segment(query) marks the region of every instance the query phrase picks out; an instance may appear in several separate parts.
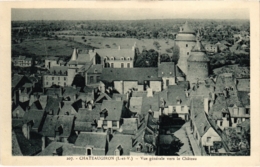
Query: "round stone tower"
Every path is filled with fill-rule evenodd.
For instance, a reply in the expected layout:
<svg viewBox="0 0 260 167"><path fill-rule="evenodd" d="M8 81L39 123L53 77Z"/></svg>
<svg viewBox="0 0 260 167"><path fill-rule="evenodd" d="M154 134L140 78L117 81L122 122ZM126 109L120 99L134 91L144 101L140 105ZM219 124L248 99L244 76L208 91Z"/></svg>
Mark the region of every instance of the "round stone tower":
<svg viewBox="0 0 260 167"><path fill-rule="evenodd" d="M209 73L209 59L206 54L206 52L202 44L201 43L198 35L197 41L195 45L191 51L191 53L187 61L188 63L188 68L187 77L186 79L191 83L189 84L196 83L199 81L204 80L208 77Z"/></svg>
<svg viewBox="0 0 260 167"><path fill-rule="evenodd" d="M181 28L180 26L180 30L176 37L175 42L176 40L176 44L179 48L179 55L178 66L182 71L183 72L187 75L187 60L190 55L192 49L196 43L196 39L195 32L190 26L187 21Z"/></svg>

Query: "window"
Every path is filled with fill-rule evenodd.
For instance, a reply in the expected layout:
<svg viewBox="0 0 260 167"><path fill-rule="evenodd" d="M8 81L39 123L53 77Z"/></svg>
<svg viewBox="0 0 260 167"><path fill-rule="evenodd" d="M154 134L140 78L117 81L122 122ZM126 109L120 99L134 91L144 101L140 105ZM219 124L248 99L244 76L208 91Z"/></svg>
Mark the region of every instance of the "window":
<svg viewBox="0 0 260 167"><path fill-rule="evenodd" d="M246 109L245 114L249 114L249 109Z"/></svg>
<svg viewBox="0 0 260 167"><path fill-rule="evenodd" d="M64 82L64 86L66 86L66 82Z"/></svg>
<svg viewBox="0 0 260 167"><path fill-rule="evenodd" d="M117 121L112 121L112 127L117 127Z"/></svg>
<svg viewBox="0 0 260 167"><path fill-rule="evenodd" d="M114 56L113 58L112 56L110 60L114 60Z"/></svg>
<svg viewBox="0 0 260 167"><path fill-rule="evenodd" d="M60 80L60 77L58 77L58 80Z"/></svg>
<svg viewBox="0 0 260 167"><path fill-rule="evenodd" d="M189 55L189 52L187 52L187 55Z"/></svg>
<svg viewBox="0 0 260 167"><path fill-rule="evenodd" d="M64 80L66 80L66 77L64 77Z"/></svg>
<svg viewBox="0 0 260 167"><path fill-rule="evenodd" d="M130 56L129 58L128 56L127 60L131 60Z"/></svg>
<svg viewBox="0 0 260 167"><path fill-rule="evenodd" d="M220 121L220 126L223 126L223 121Z"/></svg>
<svg viewBox="0 0 260 167"><path fill-rule="evenodd" d="M58 82L58 85L60 85L60 82Z"/></svg>
<svg viewBox="0 0 260 167"><path fill-rule="evenodd" d="M211 141L211 137L207 137L207 142L210 142Z"/></svg>
<svg viewBox="0 0 260 167"><path fill-rule="evenodd" d="M107 121L105 119L103 122L103 126L107 126Z"/></svg>
<svg viewBox="0 0 260 167"><path fill-rule="evenodd" d="M237 123L237 118L234 118L234 123Z"/></svg>
<svg viewBox="0 0 260 167"><path fill-rule="evenodd" d="M54 80L54 77L52 77L52 80Z"/></svg>
<svg viewBox="0 0 260 167"><path fill-rule="evenodd" d="M130 68L130 63L127 63L127 68Z"/></svg>
<svg viewBox="0 0 260 167"><path fill-rule="evenodd" d="M188 47L188 44L186 44L186 47Z"/></svg>
<svg viewBox="0 0 260 167"><path fill-rule="evenodd" d="M91 148L87 148L86 154L88 155L92 155L92 149Z"/></svg>
<svg viewBox="0 0 260 167"><path fill-rule="evenodd" d="M166 86L169 86L169 80L167 78L166 82Z"/></svg>
<svg viewBox="0 0 260 167"><path fill-rule="evenodd" d="M52 85L54 85L54 82L52 82Z"/></svg>
<svg viewBox="0 0 260 167"><path fill-rule="evenodd" d="M121 60L124 60L124 57L121 57Z"/></svg>
<svg viewBox="0 0 260 167"><path fill-rule="evenodd" d="M96 79L97 82L101 81L100 80L100 76L97 76Z"/></svg>
<svg viewBox="0 0 260 167"><path fill-rule="evenodd" d="M111 68L114 68L114 63L111 63Z"/></svg>
<svg viewBox="0 0 260 167"><path fill-rule="evenodd" d="M48 82L46 82L46 85L48 85Z"/></svg>
<svg viewBox="0 0 260 167"><path fill-rule="evenodd" d="M48 76L46 76L45 79L48 80Z"/></svg>
<svg viewBox="0 0 260 167"><path fill-rule="evenodd" d="M89 83L93 83L94 81L94 77L92 76L90 76L90 79Z"/></svg>
<svg viewBox="0 0 260 167"><path fill-rule="evenodd" d="M121 63L121 68L124 68L124 63Z"/></svg>

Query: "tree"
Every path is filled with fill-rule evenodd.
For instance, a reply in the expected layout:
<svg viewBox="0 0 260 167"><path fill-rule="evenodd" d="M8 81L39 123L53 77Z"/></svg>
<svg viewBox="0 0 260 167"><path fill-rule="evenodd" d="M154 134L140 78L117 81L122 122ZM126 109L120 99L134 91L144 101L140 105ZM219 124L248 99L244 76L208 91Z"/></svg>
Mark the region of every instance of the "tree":
<svg viewBox="0 0 260 167"><path fill-rule="evenodd" d="M172 48L172 54L173 52L172 57L172 61L176 63L178 62L179 58L179 53L180 51L179 46L175 45L177 44L175 42L174 45Z"/></svg>
<svg viewBox="0 0 260 167"><path fill-rule="evenodd" d="M161 62L171 62L171 60L170 56L166 53L162 54L160 58Z"/></svg>
<svg viewBox="0 0 260 167"><path fill-rule="evenodd" d="M158 59L158 52L153 49L148 50L150 51L144 50L143 50L141 54L138 55L136 60L135 63L135 67L157 67Z"/></svg>

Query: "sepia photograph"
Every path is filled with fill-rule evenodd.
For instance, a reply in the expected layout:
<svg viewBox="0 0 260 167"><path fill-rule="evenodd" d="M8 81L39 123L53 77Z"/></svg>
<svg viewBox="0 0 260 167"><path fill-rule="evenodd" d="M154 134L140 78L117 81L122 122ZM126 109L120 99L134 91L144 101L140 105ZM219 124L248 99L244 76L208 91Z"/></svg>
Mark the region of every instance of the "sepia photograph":
<svg viewBox="0 0 260 167"><path fill-rule="evenodd" d="M134 159L145 160L145 157L154 157L148 160L176 160L178 156L185 161L195 161L199 157L251 157L253 153L252 130L252 88L250 83L252 72L252 24L250 7L235 7L226 9L220 6L213 8L188 7L180 10L176 7L155 8L147 6L140 8L131 6L122 8L74 7L40 7L36 8L32 6L23 8L15 7L10 8L10 54L9 62L10 68L11 92L7 92L11 97L8 103L10 111L6 111L10 120L4 123L10 125L11 146L10 150L11 157L22 157L65 156L69 160L115 160ZM259 92L259 87L255 90Z"/></svg>

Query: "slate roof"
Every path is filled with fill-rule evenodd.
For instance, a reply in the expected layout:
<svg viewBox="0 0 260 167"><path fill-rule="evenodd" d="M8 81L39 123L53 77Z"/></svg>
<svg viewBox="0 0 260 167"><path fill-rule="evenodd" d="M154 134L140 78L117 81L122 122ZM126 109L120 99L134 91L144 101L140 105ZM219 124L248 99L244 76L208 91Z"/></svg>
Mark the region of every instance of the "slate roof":
<svg viewBox="0 0 260 167"><path fill-rule="evenodd" d="M95 64L97 65L92 65L87 71L88 74L92 73L90 74L95 73L102 73L102 69L103 69L101 64Z"/></svg>
<svg viewBox="0 0 260 167"><path fill-rule="evenodd" d="M143 97L131 97L130 100L129 110L132 112L135 112L141 114L142 104Z"/></svg>
<svg viewBox="0 0 260 167"><path fill-rule="evenodd" d="M58 97L62 97L62 88L46 88L46 93L45 94L49 96L53 96L58 95Z"/></svg>
<svg viewBox="0 0 260 167"><path fill-rule="evenodd" d="M182 77L186 76L184 72L177 66L176 67L176 77Z"/></svg>
<svg viewBox="0 0 260 167"><path fill-rule="evenodd" d="M197 98L192 98L191 109L191 117L193 122L196 127L198 132L201 137L204 135L211 126L208 120L207 119L206 115L204 111L204 99L200 97L195 97Z"/></svg>
<svg viewBox="0 0 260 167"><path fill-rule="evenodd" d="M12 87L16 87L20 81L21 81L24 76L23 75L15 74L14 75L12 78Z"/></svg>
<svg viewBox="0 0 260 167"><path fill-rule="evenodd" d="M30 110L27 112L25 112L23 119L24 123L28 123L29 121L33 121L33 123L32 128L34 129L41 130L38 128L40 128L42 121L45 121L43 120L44 116L44 111L42 110Z"/></svg>
<svg viewBox="0 0 260 167"><path fill-rule="evenodd" d="M138 83L142 83L145 81L161 81L161 78L158 77L158 68L106 68L106 70L103 70L101 77L101 80L104 81L108 82L119 81L138 81Z"/></svg>
<svg viewBox="0 0 260 167"><path fill-rule="evenodd" d="M47 100L47 102L46 106L45 111L50 112L48 111L52 110L54 115L57 115L59 113L60 107L60 103L62 100L62 98L56 98L49 96Z"/></svg>
<svg viewBox="0 0 260 167"><path fill-rule="evenodd" d="M112 101L105 100L104 99L101 107L101 111L103 111L105 109L107 110L107 114L108 114L106 118L104 119L107 120L111 120L109 121L116 120L120 120L122 118L123 114L123 108L124 110L123 103L124 105L123 101L118 101L110 100Z"/></svg>
<svg viewBox="0 0 260 167"><path fill-rule="evenodd" d="M158 94L154 94L153 97L149 97L143 96L142 105L142 110L141 108L142 114L146 115L149 111L151 109L153 111L159 111L159 96Z"/></svg>
<svg viewBox="0 0 260 167"><path fill-rule="evenodd" d="M78 113L76 115L76 123L77 121L84 122L93 122L94 119L99 120L100 116L101 106L101 104L95 104L95 106L91 109L93 110L90 110L86 108L82 109L84 108L79 109Z"/></svg>
<svg viewBox="0 0 260 167"><path fill-rule="evenodd" d="M98 55L102 57L110 57L108 58L114 57L116 61L117 60L120 60L121 57L127 58L128 57L132 58L133 61L135 55L135 51L131 49L97 49L95 50Z"/></svg>
<svg viewBox="0 0 260 167"><path fill-rule="evenodd" d="M179 33L184 33L195 34L195 32L192 27L191 27L187 21L185 23L181 28L184 29Z"/></svg>
<svg viewBox="0 0 260 167"><path fill-rule="evenodd" d="M134 135L138 129L138 122L137 118L123 118L123 124L121 125L122 133L125 134L132 134Z"/></svg>
<svg viewBox="0 0 260 167"><path fill-rule="evenodd" d="M63 97L70 97L72 100L74 97L74 95L78 95L80 91L81 88L80 87L76 87L68 86L70 87L65 87L64 90Z"/></svg>
<svg viewBox="0 0 260 167"><path fill-rule="evenodd" d="M101 148L105 149L107 140L107 134L105 133L88 132L87 132L81 132L78 136L77 141L76 139L75 146L78 147L82 147L86 148L86 146L93 146L95 148Z"/></svg>
<svg viewBox="0 0 260 167"><path fill-rule="evenodd" d="M245 91L250 92L250 79L249 78L247 79L237 79L237 90L240 91Z"/></svg>
<svg viewBox="0 0 260 167"><path fill-rule="evenodd" d="M63 130L62 134L58 135L61 137L69 137L71 134L73 124L74 120L74 116L66 115L47 115L47 116L44 123L42 130L42 134L45 136L50 137L55 137L55 131L59 131L58 130L61 125L63 126Z"/></svg>
<svg viewBox="0 0 260 167"><path fill-rule="evenodd" d="M73 144L66 143L62 142L56 142L54 141L52 142L41 152L36 156L53 156L53 152L56 152L56 150L62 148L61 151L62 149L62 156L70 156L74 155L73 152Z"/></svg>
<svg viewBox="0 0 260 167"><path fill-rule="evenodd" d="M185 94L185 87L183 87L179 85L171 85L169 86L168 87L168 88L159 93L160 99L159 97L159 101L162 97L166 103L165 105L167 106L172 105L170 106L174 105L177 105L177 101L176 98L181 99L181 104L182 106L187 105L188 105L188 99Z"/></svg>
<svg viewBox="0 0 260 167"><path fill-rule="evenodd" d="M21 151L20 147L18 143L16 135L12 129L12 155L15 156L22 156L23 155Z"/></svg>
<svg viewBox="0 0 260 167"><path fill-rule="evenodd" d="M122 148L121 156L131 155L130 154L130 150L132 147L132 142L131 135L114 134L110 142L109 143L109 147L108 151L106 155L115 155L114 152L117 148L120 144Z"/></svg>
<svg viewBox="0 0 260 167"><path fill-rule="evenodd" d="M42 108L45 108L47 104L47 102L48 96L46 95L40 95L39 99L40 105L41 103Z"/></svg>
<svg viewBox="0 0 260 167"><path fill-rule="evenodd" d="M94 100L94 93L90 92L90 93L79 92L77 99L78 100L80 100L88 102L91 100Z"/></svg>
<svg viewBox="0 0 260 167"><path fill-rule="evenodd" d="M112 98L106 93L100 93L100 94L96 100L95 99L95 103L99 103L104 101L105 100L112 100Z"/></svg>
<svg viewBox="0 0 260 167"><path fill-rule="evenodd" d="M201 41L197 41L196 45L195 45L191 51L189 58L188 57L187 61L204 62L208 62L210 61L205 52L205 50L203 46L200 42Z"/></svg>
<svg viewBox="0 0 260 167"><path fill-rule="evenodd" d="M160 63L160 64L158 68L158 77L174 77L176 76L175 72L176 66L175 68L175 63L173 62L164 62Z"/></svg>
<svg viewBox="0 0 260 167"><path fill-rule="evenodd" d="M112 98L113 100L117 100L122 99L119 101L128 101L127 96L128 95L124 94L113 93Z"/></svg>
<svg viewBox="0 0 260 167"><path fill-rule="evenodd" d="M71 105L75 102L73 101L63 101L62 104L62 106L60 110L59 115L66 115L68 111L69 115L73 115L77 114L74 112L75 110L73 106Z"/></svg>
<svg viewBox="0 0 260 167"><path fill-rule="evenodd" d="M50 74L55 75L67 75L67 71L69 67L65 66L54 66L49 69Z"/></svg>

